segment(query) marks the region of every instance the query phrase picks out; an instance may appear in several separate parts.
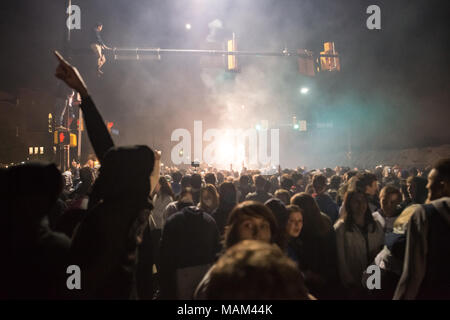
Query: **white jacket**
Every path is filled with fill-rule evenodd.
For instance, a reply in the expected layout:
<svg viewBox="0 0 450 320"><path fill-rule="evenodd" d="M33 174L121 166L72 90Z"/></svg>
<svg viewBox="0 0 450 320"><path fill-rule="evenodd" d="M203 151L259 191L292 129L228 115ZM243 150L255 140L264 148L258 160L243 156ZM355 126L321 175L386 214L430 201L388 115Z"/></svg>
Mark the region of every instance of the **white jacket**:
<svg viewBox="0 0 450 320"><path fill-rule="evenodd" d="M367 254L365 239L359 228L355 224L352 228L352 231L347 231L343 220L339 220L335 225L337 251L339 274L342 282L345 287L351 287L360 286L363 273L383 247L384 243L384 233L381 225L375 221L376 227L374 231L368 233L368 240L369 254Z"/></svg>

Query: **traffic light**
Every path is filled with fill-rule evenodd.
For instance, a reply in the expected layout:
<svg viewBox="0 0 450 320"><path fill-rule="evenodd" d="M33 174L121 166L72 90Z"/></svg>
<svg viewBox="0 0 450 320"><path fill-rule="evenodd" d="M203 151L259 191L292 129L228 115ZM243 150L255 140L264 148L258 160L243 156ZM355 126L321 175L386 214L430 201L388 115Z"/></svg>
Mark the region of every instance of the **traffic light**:
<svg viewBox="0 0 450 320"><path fill-rule="evenodd" d="M303 75L310 76L315 76L315 66L313 52L303 49L298 49L297 53L303 55L298 57L298 63L299 73Z"/></svg>
<svg viewBox="0 0 450 320"><path fill-rule="evenodd" d="M340 71L340 61L339 57L324 57L320 56L320 67L321 71ZM324 51L320 52L322 56L323 54L334 55L338 55L338 54L335 49L334 42L325 42L324 45Z"/></svg>
<svg viewBox="0 0 450 320"><path fill-rule="evenodd" d="M226 59L227 67L227 71L232 71L237 72L238 70L237 59L236 55L227 55L227 61ZM233 52L237 51L236 38L234 32L232 38L232 39L227 41L227 51L229 52Z"/></svg>
<svg viewBox="0 0 450 320"><path fill-rule="evenodd" d="M70 135L68 131L61 131L55 130L54 133L54 143L55 145L59 144L66 145L70 145L70 147L76 147L77 145L77 138L76 134L70 133Z"/></svg>

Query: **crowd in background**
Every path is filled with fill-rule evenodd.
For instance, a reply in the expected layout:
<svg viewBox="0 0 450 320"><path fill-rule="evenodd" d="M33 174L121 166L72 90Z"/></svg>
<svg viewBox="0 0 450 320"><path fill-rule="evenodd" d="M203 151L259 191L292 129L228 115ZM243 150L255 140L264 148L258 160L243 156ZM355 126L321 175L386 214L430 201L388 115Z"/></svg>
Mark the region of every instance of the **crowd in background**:
<svg viewBox="0 0 450 320"><path fill-rule="evenodd" d="M70 170L61 173L53 163L27 163L0 170L2 212L1 235L2 264L0 298L113 299L450 299L450 277L447 271L450 264L450 159L444 159L427 168L405 168L385 166L361 170L342 167L308 170L304 168L286 169L267 175L255 170L227 171L209 167L184 169L168 168L161 173L161 153L144 146L116 147L81 77L74 67L61 58L56 75L81 95L86 128L96 154L83 166L73 162ZM79 266L81 273L81 289L70 290L67 286L67 268L71 265ZM380 280L373 289L369 265L378 267Z"/></svg>

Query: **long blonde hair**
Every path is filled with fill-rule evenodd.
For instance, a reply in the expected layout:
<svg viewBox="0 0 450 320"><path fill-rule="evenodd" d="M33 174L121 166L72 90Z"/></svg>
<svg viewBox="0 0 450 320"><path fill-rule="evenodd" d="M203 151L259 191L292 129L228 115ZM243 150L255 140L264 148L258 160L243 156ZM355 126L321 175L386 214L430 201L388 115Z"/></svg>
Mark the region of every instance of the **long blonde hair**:
<svg viewBox="0 0 450 320"><path fill-rule="evenodd" d="M417 205L411 205L404 209L402 212L395 221L393 227L395 233L405 233L406 231L407 225L410 219L416 208L421 205L415 204Z"/></svg>

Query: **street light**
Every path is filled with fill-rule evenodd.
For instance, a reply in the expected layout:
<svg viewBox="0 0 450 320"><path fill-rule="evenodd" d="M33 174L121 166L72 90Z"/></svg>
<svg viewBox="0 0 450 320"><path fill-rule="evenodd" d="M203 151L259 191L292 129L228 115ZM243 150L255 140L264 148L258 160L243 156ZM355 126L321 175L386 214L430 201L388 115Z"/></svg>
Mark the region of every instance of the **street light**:
<svg viewBox="0 0 450 320"><path fill-rule="evenodd" d="M186 29L189 30L191 29L191 24L187 23L185 26Z"/></svg>
<svg viewBox="0 0 450 320"><path fill-rule="evenodd" d="M300 93L304 95L308 93L309 92L309 88L305 87L303 87L300 89Z"/></svg>

